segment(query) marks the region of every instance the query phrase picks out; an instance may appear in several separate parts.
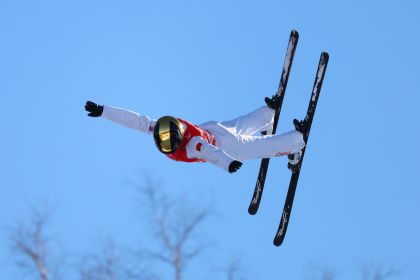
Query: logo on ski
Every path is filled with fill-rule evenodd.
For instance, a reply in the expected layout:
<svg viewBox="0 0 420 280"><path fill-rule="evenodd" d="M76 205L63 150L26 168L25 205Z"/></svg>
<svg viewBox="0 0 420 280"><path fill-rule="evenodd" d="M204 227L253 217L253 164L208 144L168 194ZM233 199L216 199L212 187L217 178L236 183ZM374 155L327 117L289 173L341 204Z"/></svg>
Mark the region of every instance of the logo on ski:
<svg viewBox="0 0 420 280"><path fill-rule="evenodd" d="M285 231L287 222L288 222L287 214L286 211L283 211L282 216L282 220L281 227L277 234L277 236L282 236Z"/></svg>

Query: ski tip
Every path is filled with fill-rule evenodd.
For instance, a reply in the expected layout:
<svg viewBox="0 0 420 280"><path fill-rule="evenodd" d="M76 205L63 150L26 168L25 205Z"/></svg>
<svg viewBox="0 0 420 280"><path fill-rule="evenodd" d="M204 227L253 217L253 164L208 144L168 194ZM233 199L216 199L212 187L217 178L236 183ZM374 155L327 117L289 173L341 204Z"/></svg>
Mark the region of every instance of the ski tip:
<svg viewBox="0 0 420 280"><path fill-rule="evenodd" d="M276 237L273 241L273 245L277 247L278 247L283 243L283 239L282 238L278 238Z"/></svg>
<svg viewBox="0 0 420 280"><path fill-rule="evenodd" d="M299 34L297 30L293 29L291 32L290 37L293 37L298 38L299 36Z"/></svg>
<svg viewBox="0 0 420 280"><path fill-rule="evenodd" d="M248 213L251 215L255 215L257 213L258 207L254 207L254 205L250 205L248 209Z"/></svg>
<svg viewBox="0 0 420 280"><path fill-rule="evenodd" d="M328 60L329 58L329 54L328 53L324 51L324 52L321 53L321 57L325 60Z"/></svg>

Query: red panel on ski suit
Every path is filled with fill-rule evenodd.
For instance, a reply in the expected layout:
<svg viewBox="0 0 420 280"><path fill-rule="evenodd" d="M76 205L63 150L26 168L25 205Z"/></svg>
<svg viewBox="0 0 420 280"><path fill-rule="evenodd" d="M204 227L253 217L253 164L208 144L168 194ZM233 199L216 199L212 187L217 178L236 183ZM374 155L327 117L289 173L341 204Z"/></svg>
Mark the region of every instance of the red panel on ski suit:
<svg viewBox="0 0 420 280"><path fill-rule="evenodd" d="M192 138L197 136L202 138L210 144L215 145L216 142L213 136L210 132L206 130L206 131L195 125L187 121L177 118L180 121L186 126L183 139L180 145L174 153L170 154L166 154L166 156L173 160L177 161L188 162L205 162L205 159L195 158L188 158L187 155L186 148L189 142Z"/></svg>

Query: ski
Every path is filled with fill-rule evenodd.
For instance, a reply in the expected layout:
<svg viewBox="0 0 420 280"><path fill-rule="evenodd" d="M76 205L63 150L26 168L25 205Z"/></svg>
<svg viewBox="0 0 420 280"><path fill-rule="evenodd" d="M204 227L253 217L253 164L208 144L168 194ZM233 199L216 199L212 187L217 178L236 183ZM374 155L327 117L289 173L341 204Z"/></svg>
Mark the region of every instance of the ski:
<svg viewBox="0 0 420 280"><path fill-rule="evenodd" d="M288 80L289 75L298 41L299 35L296 30L291 30L290 36L285 58L284 64L277 92L276 93L280 98L278 103L275 109L273 128L271 134L275 134L280 113ZM269 158L264 158L266 159L262 159L252 199L248 209L249 214L254 215L258 210L262 195L264 187L267 171L269 164ZM263 133L264 136L267 133Z"/></svg>
<svg viewBox="0 0 420 280"><path fill-rule="evenodd" d="M291 213L295 194L297 186L301 168L307 145L302 149L302 155L296 169L292 173L290 182L279 226L273 242L275 246L280 246L284 240L290 218ZM317 104L323 81L327 66L329 58L328 53L324 52L321 55L313 88L308 108L307 113L304 120L306 122L305 127L306 128L303 137L306 144L308 140L311 127Z"/></svg>

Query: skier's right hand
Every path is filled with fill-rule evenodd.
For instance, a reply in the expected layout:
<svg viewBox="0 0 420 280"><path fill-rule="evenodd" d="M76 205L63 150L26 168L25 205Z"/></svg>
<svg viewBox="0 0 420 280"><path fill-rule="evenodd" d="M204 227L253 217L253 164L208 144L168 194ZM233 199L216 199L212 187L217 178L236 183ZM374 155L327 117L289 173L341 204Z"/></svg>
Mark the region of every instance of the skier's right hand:
<svg viewBox="0 0 420 280"><path fill-rule="evenodd" d="M103 110L103 106L90 101L87 101L85 105L85 110L89 112L88 116L93 117L100 117L102 114Z"/></svg>
<svg viewBox="0 0 420 280"><path fill-rule="evenodd" d="M242 164L241 162L234 160L236 161L232 161L230 164L228 170L229 168L229 173L233 173L237 171L241 168Z"/></svg>

